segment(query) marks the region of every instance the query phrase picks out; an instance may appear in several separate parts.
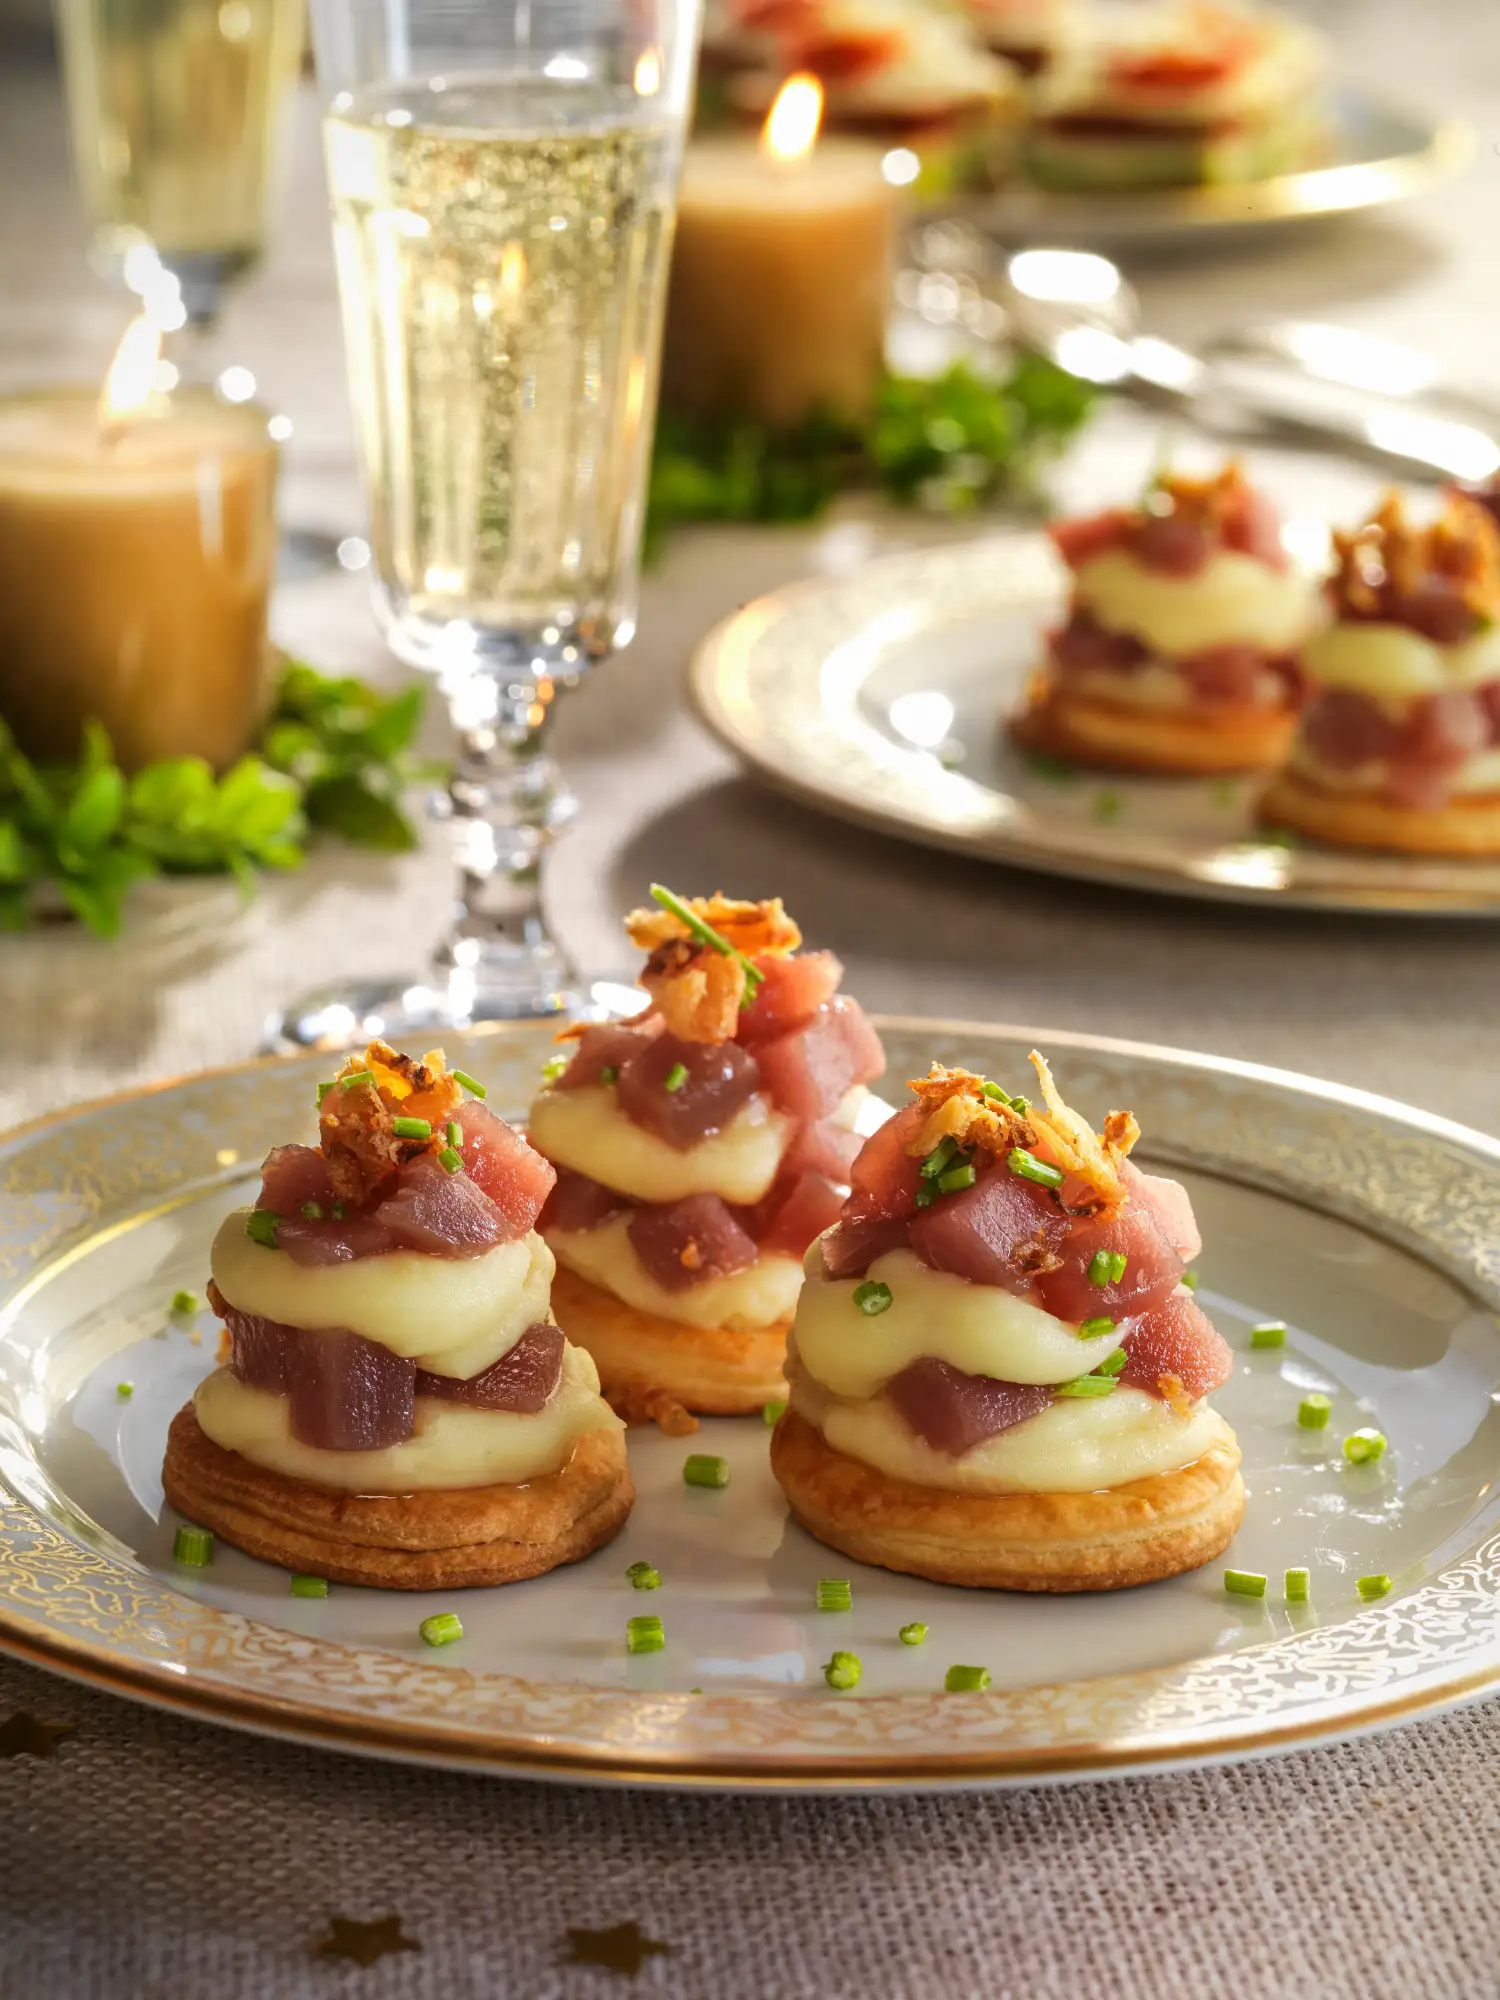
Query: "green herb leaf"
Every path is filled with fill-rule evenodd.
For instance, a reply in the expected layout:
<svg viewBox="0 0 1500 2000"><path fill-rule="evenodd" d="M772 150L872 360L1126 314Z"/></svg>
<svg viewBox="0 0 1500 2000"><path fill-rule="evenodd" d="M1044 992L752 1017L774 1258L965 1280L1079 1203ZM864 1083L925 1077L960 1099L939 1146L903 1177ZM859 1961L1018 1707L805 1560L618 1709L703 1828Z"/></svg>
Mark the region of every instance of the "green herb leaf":
<svg viewBox="0 0 1500 2000"><path fill-rule="evenodd" d="M411 851L418 842L413 827L395 803L375 791L363 777L347 774L312 784L306 793L305 808L310 823L339 834L356 844L391 853Z"/></svg>

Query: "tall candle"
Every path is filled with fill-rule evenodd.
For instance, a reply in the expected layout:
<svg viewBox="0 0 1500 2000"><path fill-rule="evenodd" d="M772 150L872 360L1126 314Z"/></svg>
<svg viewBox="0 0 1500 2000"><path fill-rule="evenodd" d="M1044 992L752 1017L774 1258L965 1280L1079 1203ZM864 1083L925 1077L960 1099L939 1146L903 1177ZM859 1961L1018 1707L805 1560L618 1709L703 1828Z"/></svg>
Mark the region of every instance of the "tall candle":
<svg viewBox="0 0 1500 2000"><path fill-rule="evenodd" d="M75 755L83 722L94 717L107 728L122 764L130 769L165 756L196 753L222 769L249 745L259 720L267 659L266 615L275 557L274 500L276 457L263 408L222 403L209 392L182 392L110 421L101 416L96 392L61 388L0 402L0 712L25 752L58 761Z"/></svg>
<svg viewBox="0 0 1500 2000"><path fill-rule="evenodd" d="M819 409L857 420L869 410L881 373L897 197L882 177L882 149L843 138L815 144L817 101L811 98L812 126L777 139L796 90L817 91L812 79L792 79L774 106L760 148L744 139L708 139L689 147L682 177L663 354L662 397L665 406L694 414L740 416L787 428Z"/></svg>

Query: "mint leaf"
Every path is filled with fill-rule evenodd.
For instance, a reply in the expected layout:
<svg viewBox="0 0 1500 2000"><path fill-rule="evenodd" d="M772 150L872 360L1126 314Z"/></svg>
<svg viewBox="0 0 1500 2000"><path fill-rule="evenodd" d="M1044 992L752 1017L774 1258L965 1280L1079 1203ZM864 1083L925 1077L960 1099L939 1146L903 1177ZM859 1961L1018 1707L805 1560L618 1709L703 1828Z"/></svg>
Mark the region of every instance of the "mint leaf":
<svg viewBox="0 0 1500 2000"><path fill-rule="evenodd" d="M345 774L309 788L304 805L310 823L337 833L352 842L386 852L406 852L417 845L415 831L396 805L375 791L361 778Z"/></svg>

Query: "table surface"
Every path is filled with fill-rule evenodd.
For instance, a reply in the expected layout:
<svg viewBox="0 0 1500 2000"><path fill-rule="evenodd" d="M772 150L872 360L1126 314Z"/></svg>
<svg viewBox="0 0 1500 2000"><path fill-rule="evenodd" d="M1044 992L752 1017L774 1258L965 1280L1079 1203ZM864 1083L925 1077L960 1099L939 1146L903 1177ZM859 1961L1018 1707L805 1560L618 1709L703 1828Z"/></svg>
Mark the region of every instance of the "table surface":
<svg viewBox="0 0 1500 2000"><path fill-rule="evenodd" d="M612 1991L620 1974L567 1964L569 1932L631 1923L672 1949L643 1959L638 1990L689 1995L937 1995L1452 1996L1495 1990L1484 1918L1500 1889L1500 1705L1285 1760L1065 1789L927 1799L766 1801L591 1793L406 1771L216 1734L0 1663L0 1791L8 1833L0 1931L0 1992L10 1995L566 1994ZM584 808L551 869L554 919L581 963L604 972L625 966L617 920L652 878L784 895L812 939L844 956L849 987L875 1008L1102 1031L1282 1065L1386 1093L1500 1131L1494 1000L1500 952L1488 926L1408 925L1192 905L1067 885L934 855L818 817L743 778L686 713L681 670L695 637L742 601L783 581L928 532L898 518L845 517L820 530L684 535L646 581L638 644L561 709L556 741ZM419 963L441 923L449 863L437 839L398 863L324 853L197 951L168 965L115 948L8 939L0 949L8 1048L0 1121L252 1052L267 1010L310 979ZM1463 182L1388 216L1140 272L1149 319L1186 339L1269 313L1331 318L1427 346L1460 378L1489 384L1500 284L1492 243L1500 174L1500 13L1491 0L1334 0L1320 9L1354 73L1471 117L1480 135L1477 165ZM0 57L0 390L51 378L97 378L124 319L121 300L87 272L55 78L41 63ZM224 348L295 421L286 497L295 517L348 531L359 523L312 113L300 104L273 254L233 306ZM356 577L287 589L276 609L278 634L321 664L389 676ZM1139 422L1101 421L1059 482L1069 504L1126 493L1155 443ZM1288 504L1351 510L1373 489L1365 477L1283 457L1258 467ZM333 1915L363 1922L396 1914L420 1950L390 1952L367 1969L313 1952ZM50 1757L25 1753L51 1743L8 1715L74 1726Z"/></svg>

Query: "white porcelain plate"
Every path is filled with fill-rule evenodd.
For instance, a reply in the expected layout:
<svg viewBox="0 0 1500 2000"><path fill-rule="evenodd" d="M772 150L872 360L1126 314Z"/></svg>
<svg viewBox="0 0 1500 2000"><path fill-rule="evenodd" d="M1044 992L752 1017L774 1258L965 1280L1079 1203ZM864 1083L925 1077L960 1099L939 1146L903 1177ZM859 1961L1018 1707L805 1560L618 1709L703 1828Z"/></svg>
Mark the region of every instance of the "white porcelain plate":
<svg viewBox="0 0 1500 2000"><path fill-rule="evenodd" d="M1460 170L1473 155L1473 137L1467 127L1352 89L1343 89L1333 95L1331 157L1316 167L1254 181L1138 193L1059 193L1018 185L956 205L961 213L1001 241L1118 251L1201 243L1205 232L1228 235L1384 207L1409 198Z"/></svg>
<svg viewBox="0 0 1500 2000"><path fill-rule="evenodd" d="M759 1418L709 1423L692 1441L631 1433L639 1502L623 1536L584 1564L517 1587L430 1597L333 1587L327 1600L292 1599L285 1574L220 1545L208 1570L177 1569L158 1475L167 1423L213 1360L213 1322L170 1314L177 1288L202 1289L211 1234L271 1144L311 1130L316 1058L247 1066L71 1112L0 1140L0 1646L44 1665L204 1718L374 1754L529 1775L722 1787L931 1787L1110 1772L1287 1746L1425 1712L1500 1681L1500 1325L1500 1145L1395 1105L1278 1073L1061 1033L1045 1038L1064 1090L1089 1113L1131 1105L1148 1135L1143 1151L1189 1184L1205 1237L1200 1298L1239 1353L1234 1378L1216 1400L1241 1437L1251 1500L1230 1560L1272 1578L1264 1603L1225 1596L1220 1566L1134 1592L1050 1601L925 1585L833 1556L786 1520ZM1006 1029L894 1021L882 1025L897 1079L941 1058L1020 1080L1031 1036ZM543 1029L461 1037L449 1053L492 1083L491 1103L519 1116L550 1043ZM686 1489L680 1471L688 1448L723 1453L733 1470L724 1491ZM1378 1425L1391 1442L1377 1466L1346 1465L1340 1440L1359 1425ZM648 1607L664 1619L666 1651L630 1658L625 1621ZM422 1645L418 1622L440 1608L459 1611L466 1636L440 1651ZM857 1652L865 1670L857 1692L832 1692L820 1670L835 1648ZM826 1575L851 1578L853 1611L819 1615L813 1586ZM1334 1398L1326 1432L1298 1428L1298 1398L1316 1388ZM989 1692L946 1695L950 1664L987 1666ZM1288 1323L1284 1349L1250 1353L1248 1326L1269 1317ZM1291 1564L1312 1570L1311 1605L1287 1608L1280 1579ZM637 1595L624 1572L639 1557L660 1568L661 1590ZM1389 1596L1365 1605L1355 1582L1377 1572L1394 1579ZM914 1619L931 1628L920 1649L896 1637Z"/></svg>
<svg viewBox="0 0 1500 2000"><path fill-rule="evenodd" d="M752 602L711 632L694 655L689 688L706 725L770 782L832 813L928 844L1056 874L1197 898L1401 915L1500 916L1500 861L1429 860L1268 841L1254 826L1252 782L1131 779L1076 770L1015 750L1003 731L1041 651L1043 630L1062 617L1066 580L1044 535L1014 532L886 557L845 575L797 583Z"/></svg>

